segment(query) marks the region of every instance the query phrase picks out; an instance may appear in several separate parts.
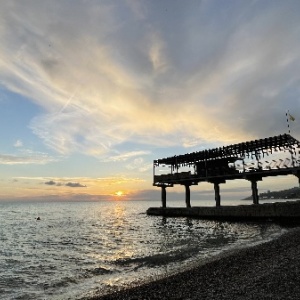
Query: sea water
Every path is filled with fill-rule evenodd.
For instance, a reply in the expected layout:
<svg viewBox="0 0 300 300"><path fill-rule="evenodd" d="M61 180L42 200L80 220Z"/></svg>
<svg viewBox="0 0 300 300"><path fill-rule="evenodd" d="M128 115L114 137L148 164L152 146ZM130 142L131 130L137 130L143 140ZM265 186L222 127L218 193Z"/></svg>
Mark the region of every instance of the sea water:
<svg viewBox="0 0 300 300"><path fill-rule="evenodd" d="M182 218L166 218L146 215L146 211L149 206L161 206L159 201L102 201L100 202L64 202L32 203L24 202L0 203L0 299L86 299L125 287L161 277L205 261L214 256L228 250L271 239L282 233L285 229L275 223L235 222L227 222ZM178 206L178 202L168 201L169 206Z"/></svg>

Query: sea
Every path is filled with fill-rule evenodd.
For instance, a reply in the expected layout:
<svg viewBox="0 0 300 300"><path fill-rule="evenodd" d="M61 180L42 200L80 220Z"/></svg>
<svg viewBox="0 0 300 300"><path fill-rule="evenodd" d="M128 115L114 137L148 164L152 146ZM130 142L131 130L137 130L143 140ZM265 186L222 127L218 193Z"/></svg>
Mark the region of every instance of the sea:
<svg viewBox="0 0 300 300"><path fill-rule="evenodd" d="M141 283L157 279L200 264L230 251L273 239L289 229L271 222L228 222L183 218L167 218L156 216L148 216L146 212L147 208L161 205L160 201L117 201L81 202L0 202L0 299L87 299ZM182 202L168 201L168 206L181 206ZM223 203L225 205L241 204L234 201ZM206 205L203 200L200 205ZM211 205L213 201L206 202Z"/></svg>

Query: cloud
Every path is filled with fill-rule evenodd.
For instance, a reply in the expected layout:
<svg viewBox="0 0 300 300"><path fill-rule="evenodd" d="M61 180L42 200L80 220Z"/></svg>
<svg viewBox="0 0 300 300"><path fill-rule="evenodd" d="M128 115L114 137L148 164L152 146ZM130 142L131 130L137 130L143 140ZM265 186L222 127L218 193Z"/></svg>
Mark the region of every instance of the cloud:
<svg viewBox="0 0 300 300"><path fill-rule="evenodd" d="M256 1L221 3L217 1L188 1L172 3L171 8L169 1L114 1L88 2L78 0L75 4L67 2L57 2L15 1L1 1L0 18L0 40L1 44L0 65L0 84L7 89L24 95L42 108L44 112L31 119L30 128L47 146L61 154L79 152L99 157L106 157L109 152L126 141L146 146L153 145L163 147L181 145L186 147L197 146L202 142L215 143L231 143L255 137L271 136L286 131L285 111L288 107L292 113L300 111L299 92L300 75L298 71L300 66L299 15L300 3L296 1ZM126 156L120 154L110 159L127 160Z"/></svg>
<svg viewBox="0 0 300 300"><path fill-rule="evenodd" d="M18 140L14 143L14 147L18 148L23 146L23 142L20 140Z"/></svg>
<svg viewBox="0 0 300 300"><path fill-rule="evenodd" d="M44 183L47 185L54 186L52 185L59 186L75 187L87 187L87 186L82 184L78 182L68 182L65 184L64 184L61 182L56 182L52 180L50 180Z"/></svg>
<svg viewBox="0 0 300 300"><path fill-rule="evenodd" d="M62 183L64 186L66 183L73 182L83 182L85 186L86 185L99 185L104 186L117 184L130 183L134 183L143 182L144 180L140 178L134 178L118 176L112 177L101 177L97 178L89 177L38 177L20 176L18 177L14 177L15 180L30 180L42 182L49 182L53 182L56 184Z"/></svg>
<svg viewBox="0 0 300 300"><path fill-rule="evenodd" d="M132 162L127 165L126 168L129 170L138 170L140 172L146 172L152 169L153 168L153 164L151 163L145 162L143 158L141 157L137 158L135 158Z"/></svg>
<svg viewBox="0 0 300 300"><path fill-rule="evenodd" d="M83 185L77 182L67 182L69 183L65 184L66 186L71 187L86 187L86 185Z"/></svg>
<svg viewBox="0 0 300 300"><path fill-rule="evenodd" d="M55 184L57 183L52 180L45 182L46 185L57 185Z"/></svg>
<svg viewBox="0 0 300 300"><path fill-rule="evenodd" d="M127 152L115 155L112 155L108 157L103 160L105 162L110 162L127 161L129 159L133 158L137 156L145 155L149 155L150 153L150 151L129 151L131 152Z"/></svg>
<svg viewBox="0 0 300 300"><path fill-rule="evenodd" d="M0 154L0 164L6 165L10 165L25 164L25 165L32 164L37 164L42 165L57 161L58 159L52 157L45 153L39 152L34 152L28 151L27 153L20 155Z"/></svg>
<svg viewBox="0 0 300 300"><path fill-rule="evenodd" d="M166 72L168 65L167 59L165 56L165 45L162 38L159 33L156 33L154 31L149 39L149 45L150 43L149 50L149 54L148 52L150 62L151 62L153 69L156 73L161 73Z"/></svg>

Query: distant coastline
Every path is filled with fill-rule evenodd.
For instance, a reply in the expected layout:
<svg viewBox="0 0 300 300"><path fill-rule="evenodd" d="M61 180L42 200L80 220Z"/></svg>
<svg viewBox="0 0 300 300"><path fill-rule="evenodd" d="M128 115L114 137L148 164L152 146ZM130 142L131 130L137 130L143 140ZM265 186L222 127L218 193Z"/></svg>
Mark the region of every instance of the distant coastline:
<svg viewBox="0 0 300 300"><path fill-rule="evenodd" d="M264 200L266 200L271 199L269 200L276 199L300 199L300 188L298 187L292 187L294 188L278 191L269 191L265 193L260 193L259 195L259 199ZM241 200L252 200L252 196L250 196L243 199Z"/></svg>

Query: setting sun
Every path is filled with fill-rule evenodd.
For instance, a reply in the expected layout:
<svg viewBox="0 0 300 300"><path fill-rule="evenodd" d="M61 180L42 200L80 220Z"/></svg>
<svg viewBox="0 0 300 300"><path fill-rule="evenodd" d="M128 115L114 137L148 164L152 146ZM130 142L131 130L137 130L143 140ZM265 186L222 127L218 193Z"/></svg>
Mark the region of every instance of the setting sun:
<svg viewBox="0 0 300 300"><path fill-rule="evenodd" d="M121 191L117 191L116 193L115 191L115 195L119 197L124 195L125 194Z"/></svg>

